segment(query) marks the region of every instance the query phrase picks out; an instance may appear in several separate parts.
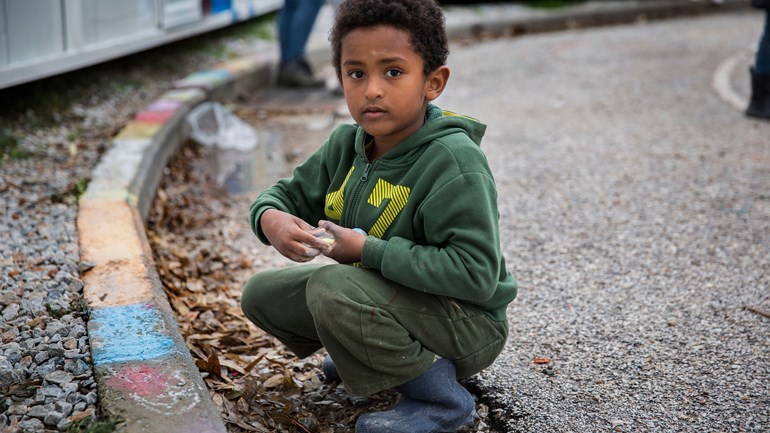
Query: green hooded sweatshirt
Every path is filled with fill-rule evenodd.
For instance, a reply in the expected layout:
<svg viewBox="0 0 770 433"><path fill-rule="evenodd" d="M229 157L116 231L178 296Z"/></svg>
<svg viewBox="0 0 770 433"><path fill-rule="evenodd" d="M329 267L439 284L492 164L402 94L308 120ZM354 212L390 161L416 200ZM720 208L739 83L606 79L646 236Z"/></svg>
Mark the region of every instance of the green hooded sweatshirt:
<svg viewBox="0 0 770 433"><path fill-rule="evenodd" d="M312 225L324 218L347 228L360 228L369 233L363 249L361 265L380 271L385 278L413 289L436 295L455 298L475 305L497 320L506 320L506 306L517 296L517 284L507 269L500 247L499 218L495 181L479 144L487 126L471 118L460 116L429 104L426 123L417 131L377 161L369 162L366 156L365 145L371 138L358 125L343 125L334 130L326 143L294 170L293 177L281 180L258 196L250 207L250 225L261 241L269 244L258 223L263 211L273 208L295 215Z"/></svg>

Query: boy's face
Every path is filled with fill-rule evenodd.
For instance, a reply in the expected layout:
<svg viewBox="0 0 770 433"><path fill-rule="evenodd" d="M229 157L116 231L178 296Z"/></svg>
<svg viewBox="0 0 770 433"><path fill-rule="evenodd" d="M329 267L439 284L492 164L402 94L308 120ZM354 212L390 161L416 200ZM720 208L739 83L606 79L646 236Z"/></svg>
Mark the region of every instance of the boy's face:
<svg viewBox="0 0 770 433"><path fill-rule="evenodd" d="M425 78L423 70L424 62L421 56L413 50L409 42L410 34L406 31L387 26L357 28L344 37L341 44L341 80L348 108L353 118L366 132L374 137L376 145L389 149L400 143L423 125L427 103L438 97L443 89L449 74L448 68L442 66Z"/></svg>

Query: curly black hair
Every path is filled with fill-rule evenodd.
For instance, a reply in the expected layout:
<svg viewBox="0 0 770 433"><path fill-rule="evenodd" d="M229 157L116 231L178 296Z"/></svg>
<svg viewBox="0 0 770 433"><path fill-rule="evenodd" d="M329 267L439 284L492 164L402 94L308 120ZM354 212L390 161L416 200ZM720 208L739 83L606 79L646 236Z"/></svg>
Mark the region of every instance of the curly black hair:
<svg viewBox="0 0 770 433"><path fill-rule="evenodd" d="M342 39L352 31L358 28L386 25L409 32L412 48L424 59L424 72L426 76L435 69L445 64L449 53L444 14L436 0L345 0L340 5L337 11L335 21L329 35L332 51L332 60L339 79L341 75L341 47Z"/></svg>

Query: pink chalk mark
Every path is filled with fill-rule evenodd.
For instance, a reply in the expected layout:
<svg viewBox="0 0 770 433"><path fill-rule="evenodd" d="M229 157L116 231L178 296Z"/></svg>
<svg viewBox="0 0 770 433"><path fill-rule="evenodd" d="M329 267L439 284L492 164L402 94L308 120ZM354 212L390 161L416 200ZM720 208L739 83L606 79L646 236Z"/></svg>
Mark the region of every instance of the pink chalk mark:
<svg viewBox="0 0 770 433"><path fill-rule="evenodd" d="M134 394L143 397L156 396L165 393L172 386L180 380L151 366L128 366L117 371L115 375L106 380L107 385L130 394Z"/></svg>
<svg viewBox="0 0 770 433"><path fill-rule="evenodd" d="M137 122L148 123L160 124L165 123L169 119L176 113L173 111L144 111L137 113L135 119Z"/></svg>

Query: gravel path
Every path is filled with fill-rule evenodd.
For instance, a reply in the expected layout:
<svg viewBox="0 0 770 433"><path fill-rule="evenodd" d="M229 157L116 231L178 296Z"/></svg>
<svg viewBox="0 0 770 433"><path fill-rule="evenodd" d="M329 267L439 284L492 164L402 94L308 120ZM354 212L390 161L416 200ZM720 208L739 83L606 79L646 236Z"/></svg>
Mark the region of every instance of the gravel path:
<svg viewBox="0 0 770 433"><path fill-rule="evenodd" d="M271 48L273 44L257 39L265 28L265 23L253 22L238 27L62 76L0 91L0 226L0 376L0 431L11 433L20 432L61 431L99 426L98 397L90 361L90 350L86 329L88 311L82 297L83 284L79 276L91 265L80 262L76 223L78 198L85 190L93 168L117 131L141 109L171 87L175 81L194 71L255 50Z"/></svg>

